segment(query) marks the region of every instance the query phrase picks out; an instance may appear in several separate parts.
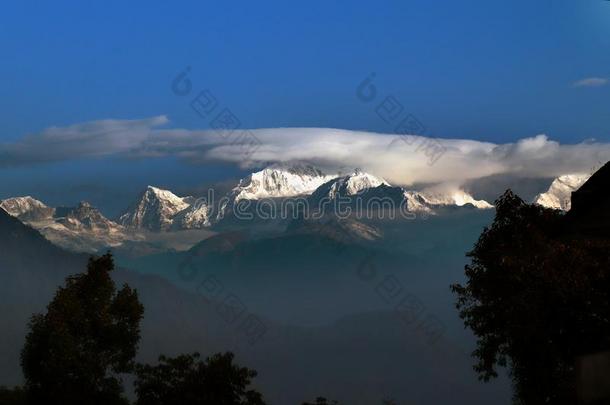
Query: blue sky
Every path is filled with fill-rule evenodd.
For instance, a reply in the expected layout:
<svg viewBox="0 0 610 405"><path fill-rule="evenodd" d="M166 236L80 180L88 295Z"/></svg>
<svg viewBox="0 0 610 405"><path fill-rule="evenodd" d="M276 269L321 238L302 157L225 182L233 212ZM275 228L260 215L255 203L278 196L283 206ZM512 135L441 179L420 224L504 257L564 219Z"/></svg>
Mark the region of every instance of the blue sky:
<svg viewBox="0 0 610 405"><path fill-rule="evenodd" d="M610 133L610 85L573 86L580 79L610 77L610 2L599 0L469 0L460 2L443 0L361 1L313 1L301 2L271 1L195 2L35 2L25 1L4 3L0 16L0 119L0 142L8 142L50 127L103 119L132 119L166 115L174 128L205 128L209 123L192 113L187 100L170 92L171 80L188 65L195 90L209 88L224 106L229 107L247 128L288 127L327 127L382 132L392 131L370 108L357 100L354 91L363 78L374 71L379 92L393 95L425 125L430 136L447 138L465 138L503 143L542 133L562 143L574 143L591 138L608 142ZM0 194L21 190L22 179L44 176L44 171L35 175L28 169L0 169L0 180L18 185ZM133 167L144 177L186 169L173 161ZM119 171L100 162L75 165L82 173L111 176ZM75 171L69 163L45 170L57 170L56 177Z"/></svg>

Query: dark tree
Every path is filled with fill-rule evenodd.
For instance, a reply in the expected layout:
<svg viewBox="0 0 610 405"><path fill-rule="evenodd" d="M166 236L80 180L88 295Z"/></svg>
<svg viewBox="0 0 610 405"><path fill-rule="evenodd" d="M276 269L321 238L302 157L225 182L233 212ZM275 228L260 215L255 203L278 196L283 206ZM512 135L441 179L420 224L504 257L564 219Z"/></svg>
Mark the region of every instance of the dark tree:
<svg viewBox="0 0 610 405"><path fill-rule="evenodd" d="M136 405L266 405L260 392L248 388L257 372L233 363L234 355L230 353L218 354L201 361L198 352L191 355L182 355L175 358L160 357L158 366L138 365L136 371L137 378L135 385L138 398Z"/></svg>
<svg viewBox="0 0 610 405"><path fill-rule="evenodd" d="M324 397L317 397L314 403L308 403L308 402L301 404L304 405L338 405L338 402L334 400L329 400Z"/></svg>
<svg viewBox="0 0 610 405"><path fill-rule="evenodd" d="M0 387L0 405L26 405L26 395L24 390L20 387L10 388Z"/></svg>
<svg viewBox="0 0 610 405"><path fill-rule="evenodd" d="M50 404L74 404L78 403L101 404L127 403L122 396L123 389L119 373L131 372L140 336L140 324L144 309L138 299L137 292L125 285L117 292L110 274L114 267L112 256L107 254L98 258L90 258L86 273L68 277L65 286L60 288L47 308L47 313L34 315L31 319L25 345L22 351L22 366L26 381L26 389L33 403Z"/></svg>
<svg viewBox="0 0 610 405"><path fill-rule="evenodd" d="M493 224L484 230L474 248L468 255L472 262L465 267L466 284L451 286L458 297L457 306L466 326L472 330L478 339L477 348L473 354L477 361L475 369L484 381L497 376L497 367L509 366L515 390L515 402L525 404L575 404L575 359L581 355L610 349L610 245L606 239L593 239L567 231L565 216L556 211L525 203L509 190L495 202L497 211Z"/></svg>

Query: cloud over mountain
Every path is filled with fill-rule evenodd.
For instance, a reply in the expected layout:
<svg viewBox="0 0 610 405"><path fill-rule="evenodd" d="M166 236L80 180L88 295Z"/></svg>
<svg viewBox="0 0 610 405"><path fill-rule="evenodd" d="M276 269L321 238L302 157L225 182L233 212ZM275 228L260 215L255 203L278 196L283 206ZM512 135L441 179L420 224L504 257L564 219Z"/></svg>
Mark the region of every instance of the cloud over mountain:
<svg viewBox="0 0 610 405"><path fill-rule="evenodd" d="M124 120L108 119L75 124L63 127L50 127L37 134L26 135L16 142L10 143L0 143L0 167L18 166L83 158L98 157L120 154L132 153L140 150L152 134L153 128L167 123L168 119L164 116L159 116L144 119L132 120Z"/></svg>
<svg viewBox="0 0 610 405"><path fill-rule="evenodd" d="M68 160L115 156L127 158L148 158L174 156L193 164L221 162L246 167L260 167L276 162L302 161L333 170L363 168L385 178L392 183L407 185L419 182L451 182L458 183L495 174L509 174L527 177L548 178L575 172L588 172L595 166L610 159L610 144L589 142L563 145L542 135L522 139L513 143L499 144L462 139L440 139L322 128L281 128L229 131L175 129L162 127L170 122L164 115L138 120L105 120L82 123L64 127L51 127L38 134L27 135L13 143L0 144L0 167L20 166Z"/></svg>

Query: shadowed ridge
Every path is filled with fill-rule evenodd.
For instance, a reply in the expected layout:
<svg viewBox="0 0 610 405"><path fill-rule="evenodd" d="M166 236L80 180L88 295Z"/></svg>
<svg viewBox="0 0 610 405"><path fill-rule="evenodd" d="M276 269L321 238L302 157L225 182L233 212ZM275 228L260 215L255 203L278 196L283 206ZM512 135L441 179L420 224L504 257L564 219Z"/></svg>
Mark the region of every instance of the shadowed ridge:
<svg viewBox="0 0 610 405"><path fill-rule="evenodd" d="M23 259L25 261L34 253L38 254L42 253L51 254L56 258L61 257L74 257L79 255L71 254L61 248L54 245L37 231L9 214L4 210L0 208L0 255L6 259L7 255L2 253L3 251L14 253L10 256L16 256L15 253L24 252ZM32 246L36 246L36 252L30 252ZM0 262L2 262L2 257L0 257Z"/></svg>
<svg viewBox="0 0 610 405"><path fill-rule="evenodd" d="M594 236L610 237L610 162L608 162L596 172L576 191L572 193L571 200L571 209L566 216L567 221L570 228L577 232Z"/></svg>

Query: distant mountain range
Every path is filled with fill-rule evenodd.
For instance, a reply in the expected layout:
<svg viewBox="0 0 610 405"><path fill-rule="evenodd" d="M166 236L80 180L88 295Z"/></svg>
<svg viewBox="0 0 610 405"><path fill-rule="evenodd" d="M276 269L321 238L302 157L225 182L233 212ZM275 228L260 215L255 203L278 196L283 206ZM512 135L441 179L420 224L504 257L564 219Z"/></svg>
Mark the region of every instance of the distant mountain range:
<svg viewBox="0 0 610 405"><path fill-rule="evenodd" d="M469 204L476 208L484 209L493 207L485 201L475 199L463 190L454 190L444 193L432 190L408 191L400 187L396 187L371 174L358 170L346 175L326 174L314 167L305 165L274 165L245 177L226 196L215 196L197 199L190 197L180 197L166 190L149 187L131 207L119 218L119 223L127 228L157 231L196 229L212 227L234 218L251 202L261 201L276 202L293 198L305 203L310 209L319 207L321 199L331 203L339 198L361 199L367 202L374 199L381 201L392 201L396 205L405 204L407 211L433 213L435 209L447 206L463 206ZM253 213L252 208L246 208Z"/></svg>
<svg viewBox="0 0 610 405"><path fill-rule="evenodd" d="M0 208L16 218L38 230L49 240L58 245L74 251L94 252L103 249L120 245L127 240L138 240L138 237L130 232L124 227L108 219L98 210L86 202L81 202L75 207L49 207L42 202L31 197L27 196L7 199L0 201Z"/></svg>
<svg viewBox="0 0 610 405"><path fill-rule="evenodd" d="M31 197L17 197L0 201L0 208L38 230L54 243L72 250L92 252L129 243L146 241L150 234L189 230L225 230L229 228L250 228L255 224L271 224L271 215L262 215L254 203L267 206L292 200L304 204L311 210L326 206L334 208L339 201L349 201L351 212L368 208L383 209L401 207L408 213L425 217L465 207L473 209L489 209L493 207L488 201L477 199L464 190L457 187L429 187L418 190L408 190L402 187L394 186L370 173L357 169L348 174L328 174L313 166L301 164L276 164L251 174L242 180L227 194L217 196L212 193L202 199L191 196L181 197L170 191L151 186L147 187L129 207L115 220L108 219L98 210L84 201L74 207L51 207ZM566 211L570 209L570 195L588 179L590 175L580 174L567 174L554 180L547 191L535 197L534 202L547 207ZM253 220L244 222L239 213L249 215ZM280 223L284 229L290 221Z"/></svg>

